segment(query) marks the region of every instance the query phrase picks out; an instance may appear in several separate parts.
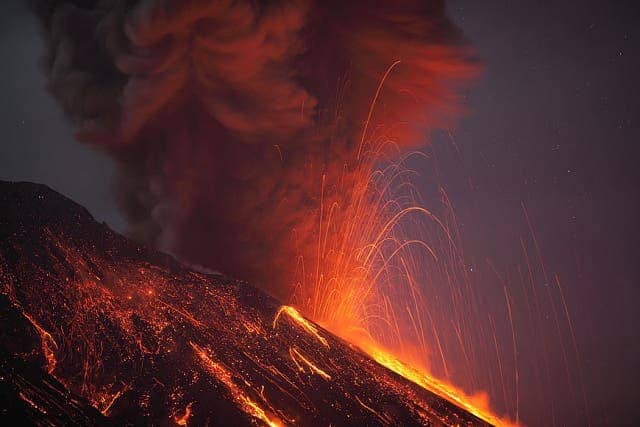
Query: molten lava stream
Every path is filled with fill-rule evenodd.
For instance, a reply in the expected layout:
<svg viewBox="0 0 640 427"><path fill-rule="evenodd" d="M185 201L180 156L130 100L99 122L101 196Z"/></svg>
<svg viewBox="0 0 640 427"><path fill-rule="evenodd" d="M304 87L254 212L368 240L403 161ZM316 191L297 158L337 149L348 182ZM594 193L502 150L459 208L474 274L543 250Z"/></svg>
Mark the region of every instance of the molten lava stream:
<svg viewBox="0 0 640 427"><path fill-rule="evenodd" d="M519 425L507 419L494 414L489 407L489 403L487 399L480 396L470 396L452 384L434 377L425 371L421 370L402 361L399 357L394 355L380 346L373 342L364 340L353 343L360 348L376 361L392 371L466 410L481 419L495 426L515 426Z"/></svg>
<svg viewBox="0 0 640 427"><path fill-rule="evenodd" d="M466 410L481 419L495 426L517 426L518 424L492 413L487 399L480 396L470 396L452 384L436 378L424 370L419 369L403 361L400 356L396 356L378 344L370 337L341 336L359 348L380 364L408 380ZM282 306L277 313L273 323L274 329L282 313L287 313L294 322L328 347L326 340L319 334L317 329L292 306ZM292 358L301 371L303 369L296 359L299 359L313 371L327 380L332 379L327 373L318 368L301 354L296 348L292 347L290 351Z"/></svg>

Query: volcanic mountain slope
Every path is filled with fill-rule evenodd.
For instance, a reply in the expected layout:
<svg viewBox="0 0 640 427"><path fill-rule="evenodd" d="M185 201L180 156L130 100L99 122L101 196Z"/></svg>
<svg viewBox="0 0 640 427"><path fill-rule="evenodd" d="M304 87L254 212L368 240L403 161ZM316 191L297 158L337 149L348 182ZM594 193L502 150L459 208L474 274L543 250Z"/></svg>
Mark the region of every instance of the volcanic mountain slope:
<svg viewBox="0 0 640 427"><path fill-rule="evenodd" d="M20 416L34 424L264 425L485 425L481 420L390 371L288 307L246 283L192 271L169 256L135 244L94 220L85 209L46 187L37 184L0 182L0 357L0 417Z"/></svg>

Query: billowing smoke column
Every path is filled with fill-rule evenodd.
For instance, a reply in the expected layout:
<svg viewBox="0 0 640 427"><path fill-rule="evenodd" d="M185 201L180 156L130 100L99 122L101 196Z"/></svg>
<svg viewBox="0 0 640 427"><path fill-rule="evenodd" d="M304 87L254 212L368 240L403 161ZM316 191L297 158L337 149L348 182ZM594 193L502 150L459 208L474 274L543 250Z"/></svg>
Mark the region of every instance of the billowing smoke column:
<svg viewBox="0 0 640 427"><path fill-rule="evenodd" d="M350 195L343 183L363 178L360 152L363 129L388 124L385 134L401 150L423 143L427 128L445 125L457 108L455 89L475 72L459 34L446 17L443 1L363 1L113 0L91 1L46 1L38 5L48 43L45 65L51 91L77 126L78 139L111 155L120 167L115 190L133 237L173 253L187 261L253 281L281 298L290 295L294 272L315 262L320 204L346 203ZM377 99L375 113L369 118L370 107L384 73L394 64Z"/></svg>

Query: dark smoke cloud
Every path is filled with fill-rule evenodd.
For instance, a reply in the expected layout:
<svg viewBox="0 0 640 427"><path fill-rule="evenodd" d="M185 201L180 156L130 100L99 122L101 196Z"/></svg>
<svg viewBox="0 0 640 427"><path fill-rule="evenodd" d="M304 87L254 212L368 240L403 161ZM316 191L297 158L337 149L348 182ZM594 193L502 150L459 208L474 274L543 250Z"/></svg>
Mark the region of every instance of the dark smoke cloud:
<svg viewBox="0 0 640 427"><path fill-rule="evenodd" d="M350 196L337 190L337 181L356 180L354 163L363 123L381 77L394 61L400 60L384 86L372 124L394 123L392 135L402 150L424 141L426 129L446 125L459 106L455 89L476 71L455 28L446 17L443 1L307 1L117 0L83 1L47 1L37 4L49 45L45 63L51 92L78 127L78 140L97 146L119 161L120 171L116 186L118 201L129 222L131 236L174 253L185 260L257 282L278 295L285 297L299 254L312 261L323 175L326 200L340 201Z"/></svg>

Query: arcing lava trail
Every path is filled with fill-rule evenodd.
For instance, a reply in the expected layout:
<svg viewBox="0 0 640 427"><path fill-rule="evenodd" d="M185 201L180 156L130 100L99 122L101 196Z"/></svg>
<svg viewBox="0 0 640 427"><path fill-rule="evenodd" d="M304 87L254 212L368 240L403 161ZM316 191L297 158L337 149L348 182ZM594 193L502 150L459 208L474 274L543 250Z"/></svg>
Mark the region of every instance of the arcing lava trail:
<svg viewBox="0 0 640 427"><path fill-rule="evenodd" d="M1 376L0 391L13 406L2 408L2 416L24 416L33 423L76 424L235 425L487 425L482 420L390 371L288 307L246 283L192 271L166 255L135 244L93 220L86 210L42 185L0 182L0 302L3 306L0 333Z"/></svg>

